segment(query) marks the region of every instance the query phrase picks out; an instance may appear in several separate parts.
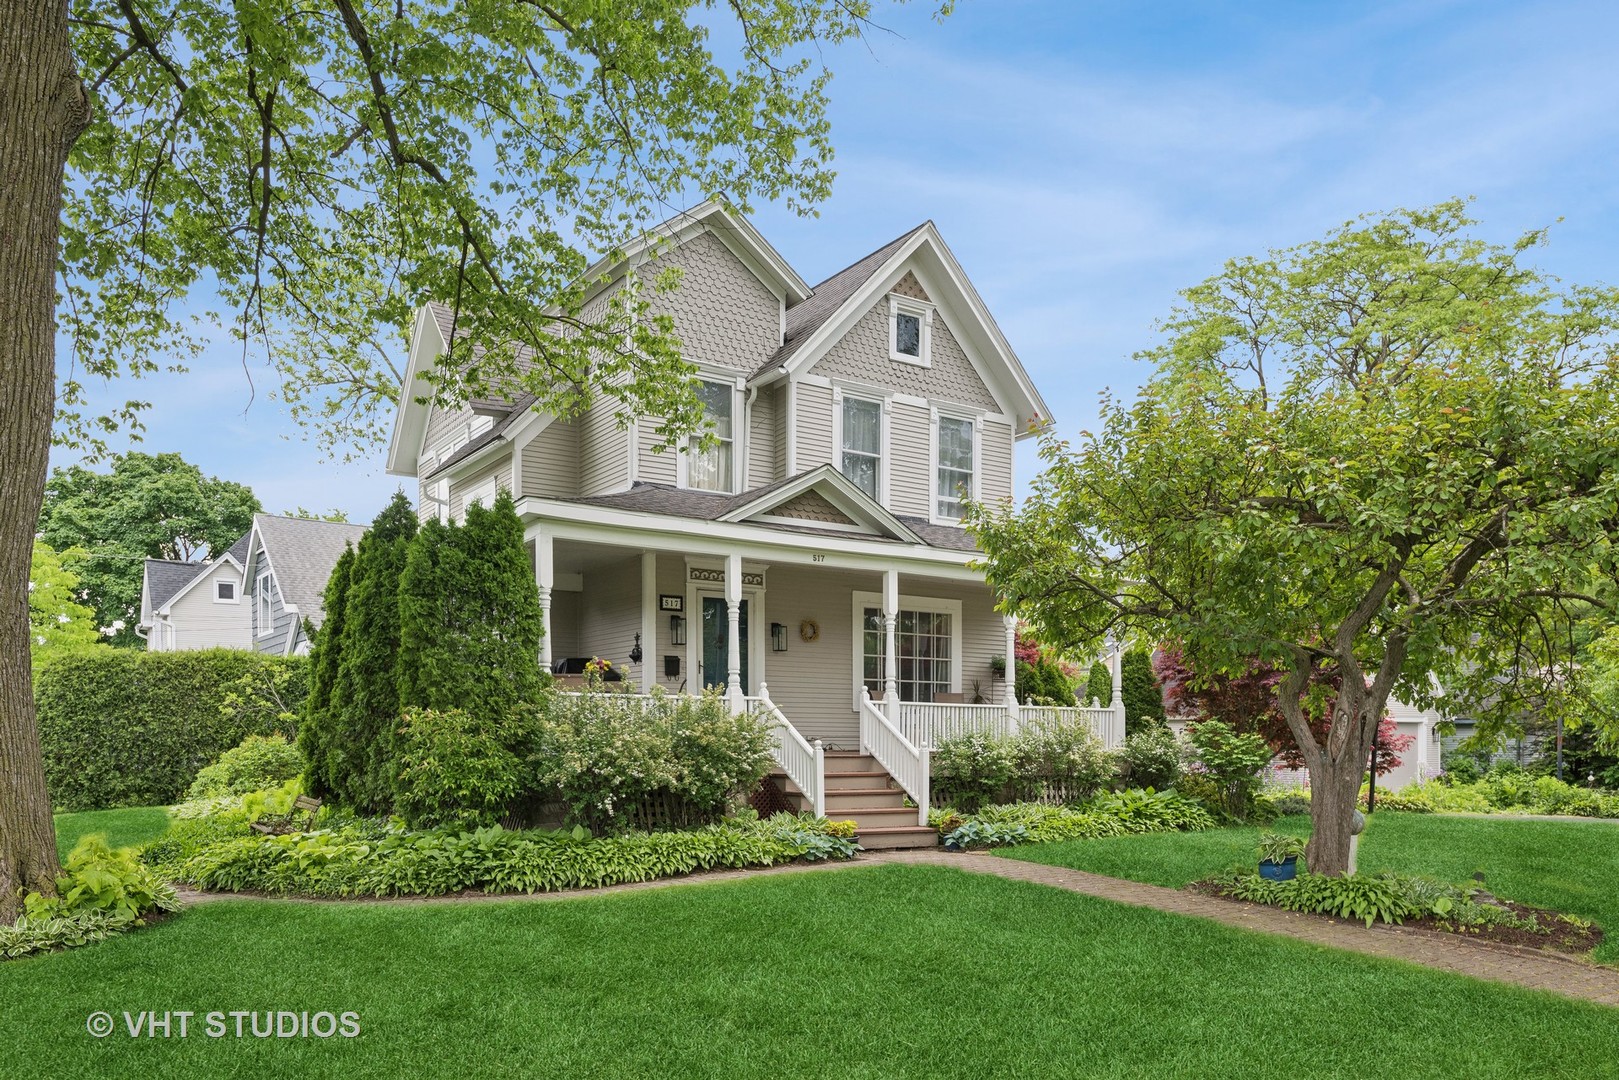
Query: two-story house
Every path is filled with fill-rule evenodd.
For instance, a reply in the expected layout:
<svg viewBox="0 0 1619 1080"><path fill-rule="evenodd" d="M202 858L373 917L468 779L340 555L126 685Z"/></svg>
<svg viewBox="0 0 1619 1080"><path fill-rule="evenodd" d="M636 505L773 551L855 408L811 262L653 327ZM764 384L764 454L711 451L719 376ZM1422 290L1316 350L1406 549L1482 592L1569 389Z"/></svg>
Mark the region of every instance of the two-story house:
<svg viewBox="0 0 1619 1080"><path fill-rule="evenodd" d="M618 416L610 397L571 421L532 408L532 396L444 411L417 400L451 333L449 310L431 303L419 311L387 462L389 473L419 478L421 513L459 519L467 504L509 489L525 527L546 622L542 662L568 669L591 657L612 660L641 691L723 687L734 700L762 702L785 724L783 742L854 752L868 750L885 722L925 774L925 746L943 731L1018 715L1004 675L1015 626L972 563L978 552L961 523L963 498L996 504L1013 497L1013 445L1049 421L1049 412L1011 346L931 221L921 224L811 288L747 220L720 202L678 216L626 251L584 310L603 304L631 265L647 280L668 264L681 268L681 284L653 301L672 318L719 444L657 453L656 418ZM1110 740L1122 737L1122 707L1091 716Z"/></svg>

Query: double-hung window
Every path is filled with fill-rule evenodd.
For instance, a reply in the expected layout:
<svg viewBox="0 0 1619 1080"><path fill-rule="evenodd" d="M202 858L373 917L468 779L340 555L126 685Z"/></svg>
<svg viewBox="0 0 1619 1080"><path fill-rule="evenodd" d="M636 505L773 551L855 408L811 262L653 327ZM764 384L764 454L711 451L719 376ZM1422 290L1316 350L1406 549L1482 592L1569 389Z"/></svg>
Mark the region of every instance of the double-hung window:
<svg viewBox="0 0 1619 1080"><path fill-rule="evenodd" d="M975 429L973 420L940 415L937 422L936 471L936 516L942 519L959 520L963 515L963 501L972 498L974 493Z"/></svg>
<svg viewBox="0 0 1619 1080"><path fill-rule="evenodd" d="M258 576L255 594L256 606L257 636L261 637L268 636L273 630L271 591L273 578L270 572L266 571Z"/></svg>
<svg viewBox="0 0 1619 1080"><path fill-rule="evenodd" d="M700 437L694 435L689 443L688 462L688 487L719 492L732 492L734 488L734 386L724 382L698 381L695 390L702 404L709 432L717 441L708 450L700 447Z"/></svg>
<svg viewBox="0 0 1619 1080"><path fill-rule="evenodd" d="M941 602L935 607L924 607L921 602L913 601L908 604L903 602L896 621L897 690L901 701L931 702L940 694L951 693L954 685L959 614L951 605ZM880 607L865 605L861 614L862 682L875 698L884 692L885 629Z"/></svg>
<svg viewBox="0 0 1619 1080"><path fill-rule="evenodd" d="M842 401L841 424L841 472L870 497L877 500L882 462L882 403L844 395Z"/></svg>

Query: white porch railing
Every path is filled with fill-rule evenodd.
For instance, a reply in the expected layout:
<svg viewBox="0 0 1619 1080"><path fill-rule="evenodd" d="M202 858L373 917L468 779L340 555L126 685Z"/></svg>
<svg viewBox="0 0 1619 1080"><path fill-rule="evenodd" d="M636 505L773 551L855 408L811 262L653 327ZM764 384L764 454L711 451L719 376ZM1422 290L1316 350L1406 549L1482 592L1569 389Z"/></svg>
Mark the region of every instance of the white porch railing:
<svg viewBox="0 0 1619 1080"><path fill-rule="evenodd" d="M751 713L761 717L770 725L773 755L778 764L809 801L816 815L825 817L825 752L821 741L807 742L768 696L768 686L760 684L760 695L744 698Z"/></svg>
<svg viewBox="0 0 1619 1080"><path fill-rule="evenodd" d="M868 691L862 686L860 705L860 743L862 751L876 759L918 806L919 825L926 826L929 808L930 759L928 750L920 748L903 734L871 700Z"/></svg>
<svg viewBox="0 0 1619 1080"><path fill-rule="evenodd" d="M981 733L1000 738L1008 737L1027 727L1047 725L1060 726L1081 725L1089 728L1106 747L1113 748L1123 743L1123 724L1119 709L1101 708L1020 705L1015 716L1004 704L977 705L909 702L899 705L897 728L912 744L926 750L933 750L944 740L968 734Z"/></svg>

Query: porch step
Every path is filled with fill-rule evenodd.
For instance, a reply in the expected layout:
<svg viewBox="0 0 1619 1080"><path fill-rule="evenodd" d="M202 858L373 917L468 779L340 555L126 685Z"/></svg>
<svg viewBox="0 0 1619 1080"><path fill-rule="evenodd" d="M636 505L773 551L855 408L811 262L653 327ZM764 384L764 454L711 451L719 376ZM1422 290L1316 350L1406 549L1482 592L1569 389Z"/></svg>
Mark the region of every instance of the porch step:
<svg viewBox="0 0 1619 1080"><path fill-rule="evenodd" d="M903 808L904 792L895 786L881 789L855 788L851 789L833 786L829 777L825 801L828 815L851 814L861 810Z"/></svg>
<svg viewBox="0 0 1619 1080"><path fill-rule="evenodd" d="M937 831L930 828L912 825L871 828L861 828L858 836L859 842L866 850L879 850L929 848L939 846L939 837Z"/></svg>

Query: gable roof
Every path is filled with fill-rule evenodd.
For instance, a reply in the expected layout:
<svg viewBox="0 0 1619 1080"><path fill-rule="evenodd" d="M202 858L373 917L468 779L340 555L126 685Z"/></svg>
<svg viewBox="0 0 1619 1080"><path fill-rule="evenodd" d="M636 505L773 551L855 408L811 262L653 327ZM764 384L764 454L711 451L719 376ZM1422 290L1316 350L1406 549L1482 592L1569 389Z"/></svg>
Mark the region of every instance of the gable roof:
<svg viewBox="0 0 1619 1080"><path fill-rule="evenodd" d="M170 600L210 567L209 563L148 558L144 562L144 582L146 597L146 606L148 613L158 611Z"/></svg>
<svg viewBox="0 0 1619 1080"><path fill-rule="evenodd" d="M714 493L638 481L625 491L559 501L702 521L734 522L786 532L850 538L849 530L806 519L801 523L775 518L768 512L808 491L837 496L827 500L860 523L883 521L884 526L862 534L860 539L878 542L917 545L966 552L978 552L977 544L964 528L934 524L923 518L892 514L877 504L828 464L739 494Z"/></svg>
<svg viewBox="0 0 1619 1080"><path fill-rule="evenodd" d="M609 287L661 243L678 244L705 231L713 234L788 306L803 303L813 296L810 287L751 223L723 199L710 199L689 210L681 211L636 236L618 252L599 259L577 280L590 284L583 298L587 300ZM395 475L416 475L419 467L416 457L427 425L428 407L417 401L416 387L460 331L456 329L453 308L431 299L418 310L409 343L409 356L402 382L402 391L386 458L386 472ZM476 412L503 416L506 426L529 411L537 398L525 391L512 398L473 399L467 403ZM534 351L526 346L518 346L518 363L531 359Z"/></svg>
<svg viewBox="0 0 1619 1080"><path fill-rule="evenodd" d="M1015 436L1022 439L1050 421L1050 412L992 315L939 233L931 219L822 282L823 297L798 306L816 305L793 322L793 308L788 311L790 334L769 362L756 369L749 381L761 385L809 369L908 272L918 275L933 303L953 317L947 323L988 388L1014 420Z"/></svg>
<svg viewBox="0 0 1619 1080"><path fill-rule="evenodd" d="M346 545L358 543L367 531L365 526L316 520L257 514L254 518L252 547L255 557L260 550L265 554L280 590L284 605L294 608L317 627L324 619L324 590Z"/></svg>

